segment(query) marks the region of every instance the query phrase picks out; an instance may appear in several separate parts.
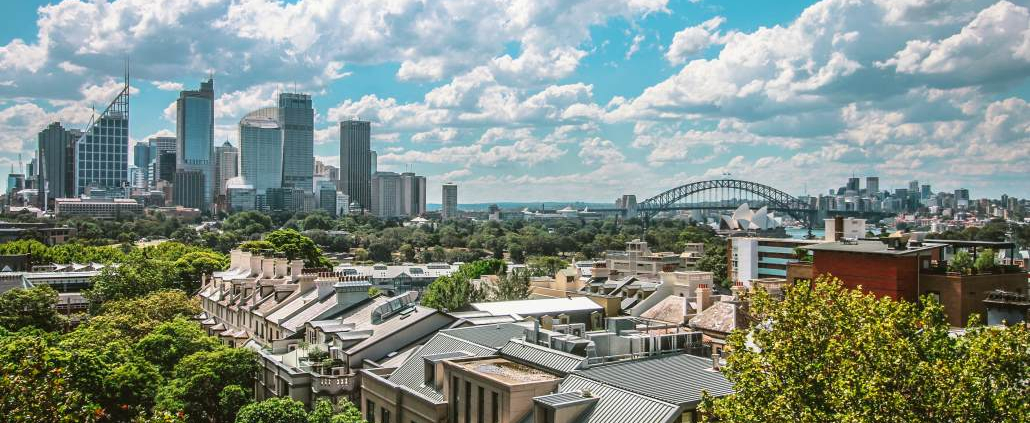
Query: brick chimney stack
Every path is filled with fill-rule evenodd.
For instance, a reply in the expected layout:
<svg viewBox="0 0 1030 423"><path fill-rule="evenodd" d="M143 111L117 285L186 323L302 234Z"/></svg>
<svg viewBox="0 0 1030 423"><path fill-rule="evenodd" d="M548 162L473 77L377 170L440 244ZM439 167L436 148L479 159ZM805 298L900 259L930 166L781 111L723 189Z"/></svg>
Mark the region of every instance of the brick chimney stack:
<svg viewBox="0 0 1030 423"><path fill-rule="evenodd" d="M701 283L696 290L696 301L698 314L711 306L713 301L712 296L712 291L708 284L704 283Z"/></svg>

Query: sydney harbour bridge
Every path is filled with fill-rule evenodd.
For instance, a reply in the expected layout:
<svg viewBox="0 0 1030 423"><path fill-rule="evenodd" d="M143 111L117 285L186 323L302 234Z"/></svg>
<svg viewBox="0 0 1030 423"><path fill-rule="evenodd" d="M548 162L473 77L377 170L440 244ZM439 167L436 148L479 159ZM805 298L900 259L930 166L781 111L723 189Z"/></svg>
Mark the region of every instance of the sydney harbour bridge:
<svg viewBox="0 0 1030 423"><path fill-rule="evenodd" d="M823 218L828 214L880 219L889 215L881 212L839 211L820 212L815 206L771 186L749 181L732 179L716 179L693 182L670 189L633 205L625 205L621 208L601 209L591 209L591 211L620 214L624 217L638 216L648 220L664 212L683 210L733 210L745 203L754 210L765 206L770 211L789 216L809 228L817 227Z"/></svg>

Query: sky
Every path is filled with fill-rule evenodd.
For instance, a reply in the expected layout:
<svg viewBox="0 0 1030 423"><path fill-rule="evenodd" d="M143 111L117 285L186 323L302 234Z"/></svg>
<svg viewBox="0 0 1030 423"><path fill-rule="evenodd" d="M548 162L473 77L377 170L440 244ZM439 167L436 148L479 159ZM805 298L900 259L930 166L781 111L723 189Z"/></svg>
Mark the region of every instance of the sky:
<svg viewBox="0 0 1030 423"><path fill-rule="evenodd" d="M765 183L794 194L820 194L843 185L849 176L880 176L880 188L905 187L910 179L932 184L934 191L969 188L973 197L1030 196L1030 13L1028 0L825 0L817 2L750 0L511 0L507 1L395 0L142 0L37 2L22 0L0 4L0 170L32 156L38 132L53 120L75 129L86 125L94 107L102 111L121 88L126 57L131 69L130 136L135 143L159 135L174 135L177 91L196 88L210 73L216 87L216 144L238 140L238 122L247 112L274 104L276 92L305 92L314 96L316 158L330 165L339 163L338 121L355 118L371 121L380 170L411 171L427 176L429 203L439 202L441 183L456 182L461 203L508 201L611 201L625 193L642 199L694 180L729 177Z"/></svg>

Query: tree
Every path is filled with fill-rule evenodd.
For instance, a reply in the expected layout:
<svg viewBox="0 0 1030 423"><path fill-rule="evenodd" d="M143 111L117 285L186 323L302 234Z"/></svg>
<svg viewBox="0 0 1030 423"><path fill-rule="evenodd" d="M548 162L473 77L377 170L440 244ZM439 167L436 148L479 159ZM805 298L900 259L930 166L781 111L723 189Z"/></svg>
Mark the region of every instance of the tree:
<svg viewBox="0 0 1030 423"><path fill-rule="evenodd" d="M249 404L240 409L235 420L236 423L308 423L308 417L303 403L289 398L277 397Z"/></svg>
<svg viewBox="0 0 1030 423"><path fill-rule="evenodd" d="M309 215L303 220L302 227L305 231L316 229L325 230L329 230L333 229L334 225L333 219L324 212L319 212L317 213L313 213Z"/></svg>
<svg viewBox="0 0 1030 423"><path fill-rule="evenodd" d="M724 243L717 240L706 244L704 253L697 263L698 270L705 271L713 273L713 280L723 285L723 287L728 289L731 283L727 276L727 256L726 247Z"/></svg>
<svg viewBox="0 0 1030 423"><path fill-rule="evenodd" d="M170 374L176 364L187 356L204 351L212 351L221 347L217 339L207 335L197 323L190 321L183 317L178 317L171 321L161 323L139 341L136 345L136 349L143 358L159 367L163 373Z"/></svg>
<svg viewBox="0 0 1030 423"><path fill-rule="evenodd" d="M16 331L26 327L34 327L46 331L56 331L63 327L65 323L64 317L58 314L54 308L58 301L58 293L46 284L26 289L16 288L0 294L0 327L10 330Z"/></svg>
<svg viewBox="0 0 1030 423"><path fill-rule="evenodd" d="M140 257L135 257L117 267L111 266L106 267L97 275L92 278L92 288L82 293L89 300L91 309L94 311L102 306L104 302L141 297L164 288L170 288L176 279L173 275L170 266L166 266L163 261Z"/></svg>
<svg viewBox="0 0 1030 423"><path fill-rule="evenodd" d="M511 272L500 275L497 283L489 288L489 296L491 301L505 301L524 300L528 298L530 294L530 287L529 272L522 270L516 270Z"/></svg>
<svg viewBox="0 0 1030 423"><path fill-rule="evenodd" d="M928 296L919 304L895 300L844 288L840 281L823 275L812 284L804 283L787 286L783 301L775 301L761 289L745 296L752 327L731 333L726 343L732 352L723 371L736 393L716 399L706 396L700 407L707 421L747 422L816 421L951 422L1019 421L1030 414L1030 403L1024 401L1030 390L1024 382L1030 378L1030 330L1021 325L1002 329L980 327L974 319L965 335L952 338L943 308Z"/></svg>
<svg viewBox="0 0 1030 423"><path fill-rule="evenodd" d="M184 412L190 422L205 422L216 421L224 413L220 406L223 391L242 389L250 396L254 376L258 369L257 356L255 352L248 349L232 348L224 348L213 351L198 352L185 358L174 367L174 377L158 391L156 409L172 412Z"/></svg>
<svg viewBox="0 0 1030 423"><path fill-rule="evenodd" d="M197 290L203 275L210 275L214 272L224 270L228 264L228 260L226 256L218 253L206 251L194 251L186 254L181 257L173 263L174 272L177 276L178 288L191 293Z"/></svg>
<svg viewBox="0 0 1030 423"><path fill-rule="evenodd" d="M527 259L527 267L529 272L529 276L554 276L557 272L557 271L568 267L569 263L557 257L551 256L534 256Z"/></svg>
<svg viewBox="0 0 1030 423"><path fill-rule="evenodd" d="M243 211L245 212L236 213L230 216L223 222L222 226L223 230L234 232L246 237L266 232L272 228L273 224L271 217L264 213L256 211Z"/></svg>
<svg viewBox="0 0 1030 423"><path fill-rule="evenodd" d="M948 272L955 272L963 274L969 274L974 265L973 260L970 254L964 250L960 250L955 252L948 264Z"/></svg>
<svg viewBox="0 0 1030 423"><path fill-rule="evenodd" d="M987 272L993 270L996 266L996 255L993 249L985 249L979 253L973 265L977 272Z"/></svg>
<svg viewBox="0 0 1030 423"><path fill-rule="evenodd" d="M328 400L318 400L313 409L308 415L307 423L366 423L359 409L351 402L345 398L341 398L337 404L338 412L334 411L333 405Z"/></svg>
<svg viewBox="0 0 1030 423"><path fill-rule="evenodd" d="M271 232L267 234L264 240L272 244L274 249L278 252L282 252L290 259L303 259L306 265L312 267L331 267L331 263L323 256L319 247L309 238L292 229L282 229Z"/></svg>
<svg viewBox="0 0 1030 423"><path fill-rule="evenodd" d="M89 401L84 394L71 387L67 375L66 368L68 356L52 348L45 337L34 334L6 335L0 342L0 391L0 413L6 421L17 422L52 422L56 423L95 422L105 415L103 410L96 404Z"/></svg>
<svg viewBox="0 0 1030 423"><path fill-rule="evenodd" d="M422 300L423 305L443 310L456 311L467 307L471 302L480 301L483 297L483 293L471 284L471 280L487 274L499 274L505 272L505 264L502 260L488 259L464 264L453 274L439 277L428 286Z"/></svg>
<svg viewBox="0 0 1030 423"><path fill-rule="evenodd" d="M105 303L98 314L88 320L82 327L98 330L107 330L133 342L148 334L155 328L164 322L171 321L178 317L191 317L196 315L200 312L200 308L193 299L189 298L182 291L174 290L156 292L140 298L113 301Z"/></svg>

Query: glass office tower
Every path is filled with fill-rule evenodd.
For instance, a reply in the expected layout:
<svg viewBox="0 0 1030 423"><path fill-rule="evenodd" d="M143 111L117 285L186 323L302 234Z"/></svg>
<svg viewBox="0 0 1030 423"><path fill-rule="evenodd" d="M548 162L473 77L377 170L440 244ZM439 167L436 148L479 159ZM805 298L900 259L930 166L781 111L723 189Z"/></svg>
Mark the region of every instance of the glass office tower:
<svg viewBox="0 0 1030 423"><path fill-rule="evenodd" d="M280 93L278 100L278 119L282 132L282 188L302 189L306 193L313 193L313 181L314 162L313 155L313 119L314 115L310 96L305 94L287 93Z"/></svg>
<svg viewBox="0 0 1030 423"><path fill-rule="evenodd" d="M175 204L210 211L215 191L214 168L214 120L213 105L214 99L213 80L201 83L200 89L195 91L182 91L177 102L177 125L176 137L177 143L176 162L176 172L196 172L200 174L199 180L194 175L187 179L190 183L189 187L174 186ZM195 194L192 190L201 190L201 194ZM199 203L194 200L200 198Z"/></svg>
<svg viewBox="0 0 1030 423"><path fill-rule="evenodd" d="M125 86L99 117L94 117L75 145L76 165L76 175L74 192L78 195L97 190L103 191L110 195L127 188L128 182L129 116L129 91L128 78Z"/></svg>

